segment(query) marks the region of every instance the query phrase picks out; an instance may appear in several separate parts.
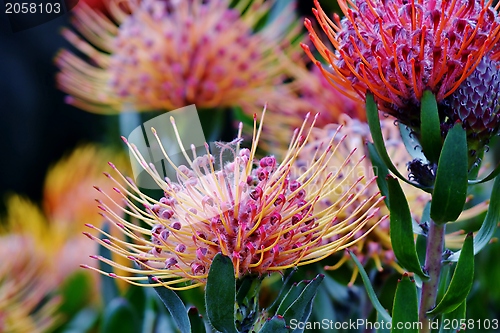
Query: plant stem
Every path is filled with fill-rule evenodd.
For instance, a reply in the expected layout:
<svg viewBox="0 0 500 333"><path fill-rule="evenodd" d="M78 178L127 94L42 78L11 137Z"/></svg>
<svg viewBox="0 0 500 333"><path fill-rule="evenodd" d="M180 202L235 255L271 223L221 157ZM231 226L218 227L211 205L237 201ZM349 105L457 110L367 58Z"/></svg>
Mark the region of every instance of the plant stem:
<svg viewBox="0 0 500 333"><path fill-rule="evenodd" d="M422 285L419 314L419 320L422 324L421 333L427 333L431 331L430 326L430 320L426 317L426 312L435 306L440 274L445 232L445 224L439 225L430 220L429 231L427 242L425 265L425 269L429 276L429 280Z"/></svg>

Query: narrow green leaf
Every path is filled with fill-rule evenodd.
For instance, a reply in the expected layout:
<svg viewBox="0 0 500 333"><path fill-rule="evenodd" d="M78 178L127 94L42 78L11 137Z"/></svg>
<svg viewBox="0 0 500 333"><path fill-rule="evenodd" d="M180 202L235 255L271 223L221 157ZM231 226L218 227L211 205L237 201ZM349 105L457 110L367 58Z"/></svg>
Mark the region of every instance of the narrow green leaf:
<svg viewBox="0 0 500 333"><path fill-rule="evenodd" d="M468 157L466 133L461 124L457 123L448 133L445 139L441 155L439 159L431 205L431 218L437 223L443 223L456 220L463 210L466 199L468 182Z"/></svg>
<svg viewBox="0 0 500 333"><path fill-rule="evenodd" d="M294 302L288 307L283 316L288 324L293 320L303 320L308 318L310 314L313 299L316 294L317 289L323 280L325 275L319 274L313 279L308 283L302 292Z"/></svg>
<svg viewBox="0 0 500 333"><path fill-rule="evenodd" d="M213 327L219 331L226 333L236 333L235 320L236 283L233 264L230 258L218 253L214 258L208 274L205 296L206 309L208 318Z"/></svg>
<svg viewBox="0 0 500 333"><path fill-rule="evenodd" d="M494 234L498 224L500 221L500 176L495 179L491 193L489 207L485 219L482 224L479 230L474 238L474 254L476 254L484 248L490 241ZM450 261L458 261L461 251L458 251L455 253L446 260Z"/></svg>
<svg viewBox="0 0 500 333"><path fill-rule="evenodd" d="M277 310L283 301L282 299L280 303L280 301L281 297L284 293L287 288L292 285L291 280L291 278L297 270L294 267L289 273L284 280L277 297L276 298L273 302L271 306L267 309L268 313L278 313ZM283 299L286 297L285 295Z"/></svg>
<svg viewBox="0 0 500 333"><path fill-rule="evenodd" d="M119 289L115 279L105 275L100 275L101 284L100 285L102 298L104 304L108 304L114 299L120 296ZM110 250L103 246L99 246L99 256L103 257L107 259L112 259L112 254ZM112 267L101 260L99 260L99 269L105 272L112 272ZM102 226L103 232L109 234L109 222L104 222ZM100 239L107 238L103 234Z"/></svg>
<svg viewBox="0 0 500 333"><path fill-rule="evenodd" d="M379 333L390 333L389 325L384 320L377 311L376 316L376 320L378 324L379 322L379 328L374 332Z"/></svg>
<svg viewBox="0 0 500 333"><path fill-rule="evenodd" d="M280 303L278 308L276 312L276 314L281 315L283 315L285 312L290 306L299 296L303 291L305 289L306 285L304 281L300 281L299 283L293 283L289 290L285 295Z"/></svg>
<svg viewBox="0 0 500 333"><path fill-rule="evenodd" d="M373 141L374 146L380 158L391 172L399 178L409 184L416 187L423 188L417 184L411 182L402 175L393 164L389 156L385 147L384 140L381 129L380 124L380 120L377 106L374 100L373 94L368 92L366 95L366 101L367 121L369 125L370 131Z"/></svg>
<svg viewBox="0 0 500 333"><path fill-rule="evenodd" d="M95 309L89 308L85 308L76 314L71 320L64 328L61 333L85 333L90 332L97 322L99 317L99 313Z"/></svg>
<svg viewBox="0 0 500 333"><path fill-rule="evenodd" d="M459 331L466 331L466 300L462 304L453 311L449 313L444 314L441 321L441 325L439 333L455 333ZM449 324L446 329L443 324L443 323Z"/></svg>
<svg viewBox="0 0 500 333"><path fill-rule="evenodd" d="M177 294L173 291L165 287L154 287L154 289L163 303L170 313L172 318L182 333L187 333L191 332L191 327L189 319L187 313L186 308L182 301ZM151 276L148 277L150 285L156 283L155 278Z"/></svg>
<svg viewBox="0 0 500 333"><path fill-rule="evenodd" d="M188 311L188 316L191 324L192 330L192 332L201 333L205 333L206 331L205 325L202 317L196 308L197 307L190 307Z"/></svg>
<svg viewBox="0 0 500 333"><path fill-rule="evenodd" d="M444 264L442 267L440 276L439 281L437 295L436 299L436 303L439 303L443 298L447 289L447 285L448 287L451 278L450 273L451 268L451 264L447 263L449 264Z"/></svg>
<svg viewBox="0 0 500 333"><path fill-rule="evenodd" d="M359 273L362 279L368 296L373 306L380 316L380 318L386 322L391 322L392 318L384 307L380 303L376 294L372 286L369 278L363 266L359 261L355 254L349 250L348 251L357 267L358 267Z"/></svg>
<svg viewBox="0 0 500 333"><path fill-rule="evenodd" d="M337 317L334 306L332 300L329 296L329 292L326 284L328 276L326 276L323 282L319 288L314 301L314 310L312 314L314 321L320 322L324 319L330 320L333 322L337 322ZM324 327L320 327L318 332L329 333L336 333L338 330L334 327L330 327L328 328Z"/></svg>
<svg viewBox="0 0 500 333"><path fill-rule="evenodd" d="M291 329L287 328L287 326L283 317L279 315L278 315L271 318L265 322L259 333L290 333Z"/></svg>
<svg viewBox="0 0 500 333"><path fill-rule="evenodd" d="M412 219L409 207L404 193L397 180L390 175L387 179L389 193L390 211L390 231L391 241L394 253L398 261L405 269L418 275L425 281L428 277L423 271L417 255L414 237Z"/></svg>
<svg viewBox="0 0 500 333"><path fill-rule="evenodd" d="M440 123L437 103L433 92L425 90L421 100L421 118L420 116L421 124L421 141L423 152L429 161L433 163L437 163L440 154L442 143Z"/></svg>
<svg viewBox="0 0 500 333"><path fill-rule="evenodd" d="M109 303L104 312L103 318L103 322L101 332L137 333L140 329L139 321L136 314L134 310L127 300L123 298L115 298Z"/></svg>
<svg viewBox="0 0 500 333"><path fill-rule="evenodd" d="M474 267L474 261L473 238L472 233L469 233L466 238L461 253L448 289L442 299L435 308L427 312L430 315L435 315L443 313L448 313L453 311L461 305L464 301L469 293L473 283Z"/></svg>
<svg viewBox="0 0 500 333"><path fill-rule="evenodd" d="M385 164L381 159L373 143L368 142L367 146L374 173L377 177L376 181L381 193L385 197L384 201L388 208L389 208L390 203L388 199L389 195L387 182L386 179L389 174L389 170Z"/></svg>
<svg viewBox="0 0 500 333"><path fill-rule="evenodd" d="M470 185L474 185L486 182L493 179L500 174L500 163L498 163L493 171L487 176L479 180L469 180L468 183Z"/></svg>
<svg viewBox="0 0 500 333"><path fill-rule="evenodd" d="M237 291L236 300L238 304L242 303L245 298L250 290L252 286L253 279L251 276L247 275L241 279L241 283Z"/></svg>
<svg viewBox="0 0 500 333"><path fill-rule="evenodd" d="M397 287L393 307L392 318L392 326L391 333L403 332L406 333L418 333L418 327L415 325L418 321L418 308L417 291L415 282L411 281L407 273L405 273L399 282Z"/></svg>
<svg viewBox="0 0 500 333"><path fill-rule="evenodd" d="M421 144L412 131L407 125L400 123L398 124L400 131L401 137L405 146L407 151L413 159L419 159L425 162L428 162L426 156L422 152L422 148Z"/></svg>

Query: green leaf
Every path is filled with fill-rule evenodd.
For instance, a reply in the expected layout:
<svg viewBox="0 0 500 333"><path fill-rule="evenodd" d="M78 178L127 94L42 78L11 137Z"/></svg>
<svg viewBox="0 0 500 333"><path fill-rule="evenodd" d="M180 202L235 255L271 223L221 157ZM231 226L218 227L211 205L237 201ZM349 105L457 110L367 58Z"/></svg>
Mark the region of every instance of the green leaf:
<svg viewBox="0 0 500 333"><path fill-rule="evenodd" d="M431 91L425 90L421 100L421 118L420 116L421 124L421 142L424 154L430 162L435 163L438 161L442 144L440 123L437 103L435 97Z"/></svg>
<svg viewBox="0 0 500 333"><path fill-rule="evenodd" d="M458 122L448 133L445 139L441 155L439 159L431 205L431 218L438 224L456 220L462 212L466 200L468 181L468 156L466 132Z"/></svg>
<svg viewBox="0 0 500 333"><path fill-rule="evenodd" d="M451 264L444 264L442 267L439 280L438 288L437 292L436 303L439 303L443 298L450 282L451 276L450 277Z"/></svg>
<svg viewBox="0 0 500 333"><path fill-rule="evenodd" d="M413 272L421 277L424 281L428 279L428 277L423 271L417 255L414 239L412 219L409 207L404 193L397 180L390 175L387 179L389 193L390 211L390 231L391 241L394 253L399 263L410 272Z"/></svg>
<svg viewBox="0 0 500 333"><path fill-rule="evenodd" d="M379 301L377 296L372 286L369 278L363 266L359 261L355 254L351 250L347 250L357 267L358 267L359 273L363 281L368 296L373 306L380 316L380 318L386 322L391 322L392 320L391 316L388 314L387 310L383 307Z"/></svg>
<svg viewBox="0 0 500 333"><path fill-rule="evenodd" d="M316 293L317 289L323 280L325 275L319 274L313 279L308 283L300 295L296 299L287 309L283 315L287 323L289 323L293 320L302 321L307 321L312 307L312 302Z"/></svg>
<svg viewBox="0 0 500 333"><path fill-rule="evenodd" d="M482 179L478 180L469 180L468 183L470 185L474 185L486 182L493 179L500 174L500 163L498 163L493 171L487 176Z"/></svg>
<svg viewBox="0 0 500 333"><path fill-rule="evenodd" d="M196 307L190 307L188 311L188 316L191 324L192 330L192 332L201 333L205 333L206 331L205 325L202 317Z"/></svg>
<svg viewBox="0 0 500 333"><path fill-rule="evenodd" d="M386 179L389 174L389 171L387 167L381 159L373 143L367 142L367 146L374 173L377 177L376 181L382 195L385 196L384 200L387 207L390 208L390 203L388 199L389 197L388 187Z"/></svg>
<svg viewBox="0 0 500 333"><path fill-rule="evenodd" d="M191 327L187 313L186 308L182 301L177 294L173 291L165 287L159 286L161 287L154 287L154 289L163 303L170 313L172 318L182 333L191 333ZM155 278L156 277L148 276L149 283L152 284L156 283Z"/></svg>
<svg viewBox="0 0 500 333"><path fill-rule="evenodd" d="M105 275L100 275L101 284L100 285L102 298L104 304L108 304L114 299L120 296L119 289L116 283L115 279ZM110 250L103 246L99 246L99 255L107 259L112 259L112 254ZM112 272L112 267L101 260L99 260L99 269L105 272ZM104 233L109 234L109 222L103 222L102 229ZM103 234L100 239L107 238Z"/></svg>
<svg viewBox="0 0 500 333"><path fill-rule="evenodd" d="M408 275L406 272L398 283L395 296L392 315L393 315L391 333L395 332L418 333L418 329L414 324L418 322L418 308L417 291L415 282L411 281Z"/></svg>
<svg viewBox="0 0 500 333"><path fill-rule="evenodd" d="M372 93L367 92L366 97L366 101L367 121L369 125L370 131L373 141L374 146L380 158L389 170L394 173L397 177L409 184L416 187L423 188L419 185L411 182L402 175L393 164L389 156L385 147L384 140L381 129L379 115L377 107Z"/></svg>
<svg viewBox="0 0 500 333"><path fill-rule="evenodd" d="M474 261L473 238L472 233L467 235L464 243L463 248L448 289L442 299L435 308L434 308L426 313L430 315L437 315L443 313L448 313L453 311L461 305L464 301L469 293L472 286L474 273Z"/></svg>
<svg viewBox="0 0 500 333"><path fill-rule="evenodd" d="M135 333L140 331L140 327L138 319L136 314L134 310L128 301L123 298L115 298L109 303L104 312L103 318L103 322L101 331L104 332Z"/></svg>
<svg viewBox="0 0 500 333"><path fill-rule="evenodd" d="M65 327L62 331L64 333L83 333L90 332L95 325L100 314L95 310L91 308L85 308L76 314L71 320Z"/></svg>
<svg viewBox="0 0 500 333"><path fill-rule="evenodd" d="M285 321L283 317L279 315L275 316L274 316L265 322L259 333L287 333L291 332L291 330L287 328Z"/></svg>
<svg viewBox="0 0 500 333"><path fill-rule="evenodd" d="M494 234L498 224L500 220L500 177L497 177L493 185L489 206L485 219L482 224L474 239L474 254L476 254L484 248L490 241ZM458 251L455 253L446 260L450 261L458 261L461 251Z"/></svg>
<svg viewBox="0 0 500 333"><path fill-rule="evenodd" d="M426 156L422 152L421 142L419 142L411 128L404 124L400 123L398 125L403 142L408 152L413 159L419 159L425 162L428 162Z"/></svg>
<svg viewBox="0 0 500 333"><path fill-rule="evenodd" d="M277 308L276 314L281 315L283 315L285 312L290 306L299 296L303 291L305 289L306 285L304 281L300 281L299 283L293 283L289 290L283 298L279 305L278 310Z"/></svg>
<svg viewBox="0 0 500 333"><path fill-rule="evenodd" d="M325 285L327 281L328 276L326 276L323 282L319 288L314 301L314 310L312 314L313 320L320 323L323 319L327 319L333 322L337 322L337 316L333 304L332 300L329 295L328 287ZM328 328L320 327L318 332L332 333L336 333L338 330L333 327Z"/></svg>
<svg viewBox="0 0 500 333"><path fill-rule="evenodd" d="M219 331L226 333L236 333L235 320L236 283L233 264L230 258L218 253L214 258L208 274L205 297L207 316L213 327Z"/></svg>
<svg viewBox="0 0 500 333"><path fill-rule="evenodd" d="M92 295L93 287L93 283L88 271L81 270L72 274L63 281L60 291L62 295L63 302L60 307L60 311L67 317L70 317L79 311L87 304L88 304Z"/></svg>
<svg viewBox="0 0 500 333"><path fill-rule="evenodd" d="M276 297L271 306L269 306L267 310L269 314L270 313L274 313L274 312L278 313L277 310L283 301L284 300L279 301L284 293L285 291L291 283L291 278L297 270L298 269L294 268L289 273L284 280L277 297ZM285 295L284 298L286 297Z"/></svg>
<svg viewBox="0 0 500 333"><path fill-rule="evenodd" d="M453 311L449 313L444 314L441 323L445 322L449 325L446 330L442 323L439 333L455 333L459 331L463 331L466 329L459 329L461 325L466 323L465 318L466 320L466 300L462 304Z"/></svg>

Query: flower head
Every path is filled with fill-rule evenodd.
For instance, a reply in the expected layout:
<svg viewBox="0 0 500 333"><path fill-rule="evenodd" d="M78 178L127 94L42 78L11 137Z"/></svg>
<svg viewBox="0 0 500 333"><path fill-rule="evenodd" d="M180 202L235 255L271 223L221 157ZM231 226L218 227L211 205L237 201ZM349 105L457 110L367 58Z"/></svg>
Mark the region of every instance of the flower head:
<svg viewBox="0 0 500 333"><path fill-rule="evenodd" d="M61 302L61 298L52 294L56 288L56 282L51 277L48 270L48 257L38 249L32 237L15 233L5 234L0 234L0 254L2 261L0 268L0 321L0 331L12 333L35 332L33 333L52 332L60 322L61 318L56 312Z"/></svg>
<svg viewBox="0 0 500 333"><path fill-rule="evenodd" d="M457 90L443 101L440 106L443 112L446 117L446 121L442 124L443 131L447 132L457 121L461 122L467 131L470 151L473 155L485 145L488 144L489 140L493 135L497 134L500 126L500 75L499 62L491 60L489 56L485 56L479 64L474 72L461 84Z"/></svg>
<svg viewBox="0 0 500 333"><path fill-rule="evenodd" d="M159 201L148 197L129 178L129 189L119 185L116 190L128 204L127 214L142 221L143 225L131 223L113 213L107 205L101 205L102 215L135 242L125 243L111 237L102 240L92 235L87 236L113 251L135 262L141 269L132 271L141 275L136 277L122 277L114 273L101 272L110 276L124 279L131 283L153 276L156 283L174 289L184 289L204 284L213 258L219 251L232 259L237 277L249 274L261 275L318 261L353 244L354 235L361 237L360 232L371 220L375 226L380 219L376 207L382 199L376 190L372 190L376 185L373 178L360 185L364 178L345 177L361 162L348 156L337 157L339 145L331 138L324 141L313 157L314 161L308 168L297 170L296 160L311 134L305 123L295 133L288 152L280 163L272 156L254 159L262 126L257 130L255 117L253 141L250 149L240 147L240 138L229 144L220 144L220 156L212 155L208 150L205 155L188 158L189 166L171 164L177 171L177 180L160 177L152 164L148 164L134 145L129 143L130 150L165 193ZM332 191L341 192L337 201L322 209L317 209L316 204ZM229 162L214 166L226 151L232 156ZM333 158L340 161L335 170L329 170L328 163ZM94 257L116 267L121 266L102 257ZM170 157L165 152L165 159L171 163ZM143 205L145 210L138 208L135 203ZM373 195L363 195L370 190ZM372 221L376 215L378 220Z"/></svg>
<svg viewBox="0 0 500 333"><path fill-rule="evenodd" d="M271 23L262 28L257 27L272 6L274 1L240 1L234 8L230 8L228 0L185 0L157 1L153 0L129 1L107 0L111 16L118 22L118 26L100 12L93 11L83 3L74 10L75 14L74 26L88 40L83 40L70 30L64 30L63 34L71 43L90 58L88 63L65 49L60 53L55 62L62 69L57 78L60 88L71 95L66 101L90 112L105 113L115 113L131 108L135 110L171 110L193 104L200 108L240 106L251 109L257 105L261 108L267 101L272 102L275 89L282 86L285 53L284 49L299 34L299 29L288 20L292 10L292 3Z"/></svg>
<svg viewBox="0 0 500 333"><path fill-rule="evenodd" d="M312 158L316 153L316 149L321 142L335 134L337 138L333 141L339 143L336 156L338 157L352 154L352 159L359 160L363 155L368 154L365 141L370 140L370 131L367 123L344 116L342 125L336 124L331 124L313 130L309 142L302 150L296 163L309 165ZM384 202L380 201L378 205L377 217L367 224L360 230L359 235L363 235L365 230L374 229L367 236L362 239L351 249L365 265L371 258L379 270L391 266L398 270L403 271L395 260L389 233L389 220L380 223L374 228L372 221L377 221L390 212ZM388 151L396 167L402 171L406 168L406 165L411 159L401 139L398 127L394 125L394 118L387 118L381 124ZM408 200L411 204L413 220L420 221L421 215L425 206L430 199L429 195L417 188L403 183L402 187ZM374 177L373 167L369 159L365 159L348 174L344 167L343 171L353 179L364 176L363 180L356 186L361 187L365 185L368 180ZM321 200L317 202L318 209L322 209L337 201L343 192L331 192ZM377 187L369 189L357 198L359 204L377 192ZM331 269L339 268L350 257L346 255L335 265L326 268ZM331 169L340 162L333 157L329 162ZM357 275L357 271L354 271L351 281L353 284ZM342 141L337 139L345 135L347 139Z"/></svg>
<svg viewBox="0 0 500 333"><path fill-rule="evenodd" d="M102 169L107 163L107 159L112 157L121 168L126 169L125 156L101 147L87 145L78 147L69 155L59 161L50 168L46 176L41 207L29 200L18 195L11 195L6 201L6 215L0 222L5 228L3 233L20 235L24 238L29 238L32 247L51 260L46 260L46 264L50 266L51 275L46 277L58 284L79 269L79 264L83 262L89 263L86 253L96 250L95 244L90 243L80 237L85 223L92 223L101 227L103 220L95 211L95 199L90 188L94 186L112 191L112 186L102 178ZM111 195L111 199L117 200L121 197L116 193Z"/></svg>
<svg viewBox="0 0 500 333"><path fill-rule="evenodd" d="M332 65L335 75L322 71L327 79L347 87L351 86L363 97L369 89L374 95L380 109L401 120L405 124L419 129L420 121L420 100L424 91L431 90L439 103L454 93L478 67L485 55L496 61L500 56L500 46L497 42L500 37L500 19L497 14L497 7L491 8L492 2L468 0L441 1L423 0L414 1L396 0L383 1L375 0L363 0L354 2L343 0L339 0L340 7L345 16L341 21L336 14L332 20L323 12L317 0L315 0L316 7L313 11L322 28L337 51L331 52L316 34L310 21L305 21L312 40L322 57ZM310 57L314 58L307 45L302 45Z"/></svg>

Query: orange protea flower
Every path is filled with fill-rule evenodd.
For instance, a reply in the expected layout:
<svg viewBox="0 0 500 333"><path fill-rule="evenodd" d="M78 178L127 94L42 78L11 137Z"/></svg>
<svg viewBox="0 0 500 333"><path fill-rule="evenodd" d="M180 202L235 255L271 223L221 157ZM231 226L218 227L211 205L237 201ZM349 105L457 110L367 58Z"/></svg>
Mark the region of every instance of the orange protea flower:
<svg viewBox="0 0 500 333"><path fill-rule="evenodd" d="M175 166L165 152L165 158L177 172L177 180L163 179L156 171L153 164L148 164L134 145L128 143L132 153L165 193L158 201L142 193L133 181L129 179L129 189L118 184L115 191L121 194L128 204L127 214L142 221L141 226L131 223L112 212L111 206L100 204L104 216L133 241L129 243L118 240L92 225L88 225L109 237L103 240L87 233L87 236L116 253L135 262L141 268L131 270L139 276L125 277L100 271L87 265L82 266L134 284L144 285L137 282L153 275L157 286L162 285L172 289L187 289L204 284L213 258L219 252L233 259L236 278L248 274L261 275L315 262L354 244L354 235L359 241L370 229L364 228L367 223L374 225L386 218L379 216L377 207L382 199L376 190L375 178L368 179L362 186L363 178L353 179L350 174L360 162L350 154L338 156L340 143L334 143L334 138L325 140L315 156L315 162L306 169L297 170L296 160L311 135L311 129L306 127L306 121L297 131L281 164L273 156L254 159L262 127L257 128L255 116L251 149L240 148L241 124L238 139L228 144L220 144L220 156L214 156L207 151L207 155L197 156L194 151L192 159L185 154L190 166ZM317 209L315 205L333 191L342 191L337 200L324 209ZM231 153L230 161L218 168L214 166L227 152ZM93 256L119 269L123 266L104 258ZM328 162L333 159L340 161L335 170L330 170ZM126 178L113 167L121 180ZM145 210L140 209L135 203L145 206ZM152 129L160 145L161 141Z"/></svg>
<svg viewBox="0 0 500 333"><path fill-rule="evenodd" d="M30 237L36 248L47 257L52 259L46 263L52 265L52 274L49 278L58 284L78 269L80 264L88 260L86 253L96 251L96 247L92 244L81 239L81 234L85 223L93 223L100 226L104 220L98 215L95 206L95 199L90 188L97 185L106 188L110 184L102 180L102 168L107 164L108 158L113 158L122 168L126 169L125 157L110 150L88 145L76 148L69 156L64 158L49 169L45 181L42 203L43 209L29 200L17 195L10 196L6 202L7 213L1 224L8 226L8 232ZM110 197L117 200L121 197L116 194Z"/></svg>
<svg viewBox="0 0 500 333"><path fill-rule="evenodd" d="M492 9L492 1L473 1L465 0L443 1L420 0L416 1L392 0L388 1L364 0L353 2L345 0L339 0L340 8L345 16L342 20L335 14L332 21L322 10L317 0L315 0L316 9L312 11L337 52L330 51L315 32L310 21L306 20L305 24L310 33L311 39L322 57L332 65L334 73L322 71L326 78L345 87L353 87L363 98L368 89L373 93L380 109L399 119L405 124L419 129L420 119L419 106L423 91L430 90L435 94L438 104L453 94L476 69L485 55L496 62L500 57L500 20L497 14L498 5ZM307 45L302 45L310 58L314 58Z"/></svg>
<svg viewBox="0 0 500 333"><path fill-rule="evenodd" d="M97 213L95 207L95 197L88 192L94 185L105 188L109 184L102 177L102 169L111 158L122 169L129 168L129 162L125 154L121 154L109 149L93 145L83 145L78 147L67 156L63 158L50 168L45 179L43 191L43 211L52 225L57 224L58 234L65 233L71 236L79 235L83 231L84 223L100 224L102 218ZM120 195L115 194L111 199L118 200Z"/></svg>
<svg viewBox="0 0 500 333"><path fill-rule="evenodd" d="M47 256L36 247L36 242L30 237L26 235L10 234L0 234L0 254L2 261L0 268L0 331L11 333L43 333L52 332L60 322L61 318L56 312L61 303L61 299L53 294L57 284L52 278L47 270Z"/></svg>
<svg viewBox="0 0 500 333"><path fill-rule="evenodd" d="M300 27L288 19L293 12L292 3L271 23L256 31L258 25L275 1L251 0L239 1L233 9L229 7L230 0L209 0L161 1L149 0L135 1L107 0L109 14L118 22L118 26L99 12L95 12L83 3L75 8L74 26L87 40L82 39L75 33L66 29L62 33L71 43L90 58L88 63L67 50L63 50L55 61L61 69L57 79L60 88L71 95L66 101L88 111L100 113L115 113L125 110L171 110L195 103L198 108L209 108L239 106L252 109L257 105L261 108L268 101L274 101L273 93L283 85L283 70L286 66L284 49L299 35Z"/></svg>

